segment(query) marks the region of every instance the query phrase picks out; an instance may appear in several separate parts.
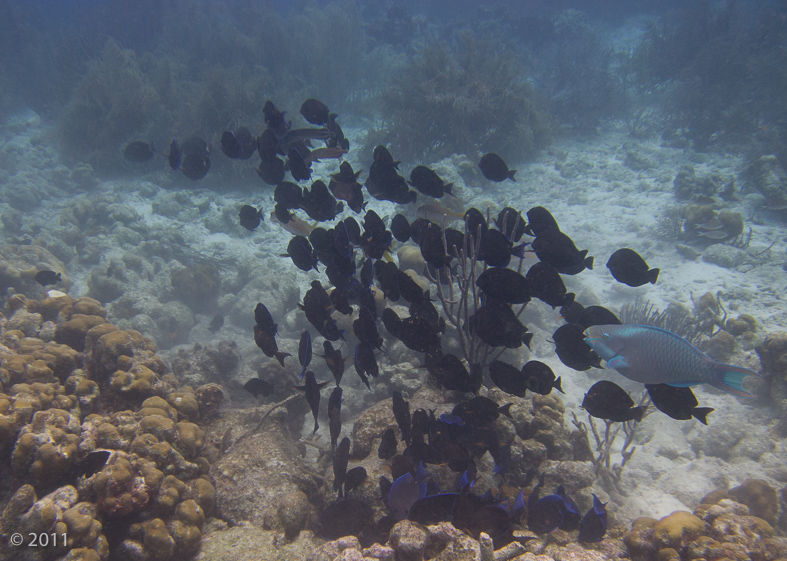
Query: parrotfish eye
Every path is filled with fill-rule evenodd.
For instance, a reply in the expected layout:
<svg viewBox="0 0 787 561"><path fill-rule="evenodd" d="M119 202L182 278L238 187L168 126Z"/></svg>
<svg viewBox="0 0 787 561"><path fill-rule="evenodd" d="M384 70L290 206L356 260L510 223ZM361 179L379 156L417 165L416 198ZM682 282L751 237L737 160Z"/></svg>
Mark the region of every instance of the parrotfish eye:
<svg viewBox="0 0 787 561"><path fill-rule="evenodd" d="M610 334L607 332L602 332L603 336L601 337L604 339L608 339L610 338Z"/></svg>

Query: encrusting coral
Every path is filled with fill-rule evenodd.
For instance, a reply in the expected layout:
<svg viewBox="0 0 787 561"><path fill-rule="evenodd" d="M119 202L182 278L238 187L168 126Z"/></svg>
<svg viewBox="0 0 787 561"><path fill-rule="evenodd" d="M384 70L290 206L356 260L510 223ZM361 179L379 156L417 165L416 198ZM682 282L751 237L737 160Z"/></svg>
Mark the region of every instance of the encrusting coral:
<svg viewBox="0 0 787 561"><path fill-rule="evenodd" d="M62 559L105 560L115 555L158 561L191 554L198 550L206 517L212 514L216 499L207 461L201 454L206 434L199 424L204 416L215 414L223 394L219 385L196 389L178 384L156 353L156 345L138 332L121 330L106 321L106 313L96 301L59 295L38 301L17 296L12 307L13 316L24 312L35 320L30 333L11 328L12 322L0 314L0 459L12 468L2 476L5 487L16 488L0 517L0 532L7 536L16 531L67 535L68 542L49 549L29 549L22 557L37 561L65 555ZM106 463L97 469L87 468L88 454L101 450L109 452ZM47 322L55 323L54 340L43 341L36 336ZM20 554L7 546L0 555L15 555ZM108 532L118 540L110 547ZM48 493L38 499L37 492Z"/></svg>

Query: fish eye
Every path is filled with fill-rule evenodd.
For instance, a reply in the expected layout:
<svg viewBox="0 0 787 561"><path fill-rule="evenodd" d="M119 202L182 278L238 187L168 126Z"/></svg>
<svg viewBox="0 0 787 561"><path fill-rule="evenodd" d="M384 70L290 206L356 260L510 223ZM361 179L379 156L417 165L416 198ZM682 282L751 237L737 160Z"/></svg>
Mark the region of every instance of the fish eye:
<svg viewBox="0 0 787 561"><path fill-rule="evenodd" d="M602 334L603 339L608 339L610 338L610 334L607 332L602 332L603 336Z"/></svg>

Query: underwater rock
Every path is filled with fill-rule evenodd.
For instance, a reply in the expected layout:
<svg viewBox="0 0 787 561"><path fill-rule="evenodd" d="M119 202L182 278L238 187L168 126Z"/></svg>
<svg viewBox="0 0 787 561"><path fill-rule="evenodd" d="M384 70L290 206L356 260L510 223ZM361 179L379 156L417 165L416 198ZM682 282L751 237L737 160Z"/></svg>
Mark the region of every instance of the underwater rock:
<svg viewBox="0 0 787 561"><path fill-rule="evenodd" d="M783 202L787 197L787 177L776 156L772 155L766 155L760 157L750 165L749 170L752 176L755 187L766 199L769 204L775 204Z"/></svg>
<svg viewBox="0 0 787 561"><path fill-rule="evenodd" d="M676 174L673 185L676 198L683 200L714 196L719 190L720 186L723 182L721 177L715 174L701 177L697 175L693 166L686 166Z"/></svg>
<svg viewBox="0 0 787 561"><path fill-rule="evenodd" d="M209 344L197 343L189 349L179 349L172 361L172 371L181 383L194 386L225 381L230 379L237 373L241 358L237 345L234 341L219 341L217 348Z"/></svg>
<svg viewBox="0 0 787 561"><path fill-rule="evenodd" d="M712 263L724 268L735 269L743 265L751 262L751 257L743 250L733 246L719 243L715 243L706 248L702 255L703 262Z"/></svg>
<svg viewBox="0 0 787 561"><path fill-rule="evenodd" d="M12 289L16 292L30 296L42 295L53 288L66 292L70 285L64 264L45 248L35 245L13 245L9 244L0 246L0 286L5 290ZM35 279L37 273L43 270L50 270L61 274L61 280L54 286L42 287Z"/></svg>
<svg viewBox="0 0 787 561"><path fill-rule="evenodd" d="M286 408L277 408L268 415L259 431L238 438L233 446L216 462L211 466L211 474L216 483L217 499L217 512L223 519L238 523L245 521L276 530L296 533L291 520L316 520L316 510L306 501L293 501L301 509L301 513L285 513L284 518L280 516L279 504L282 496L296 496L300 492L311 497L316 491L316 487L309 476L300 470L300 452L292 440L286 423L288 415ZM253 418L246 416L247 422L246 429L254 429L258 422ZM261 413L265 411L263 407L255 409Z"/></svg>
<svg viewBox="0 0 787 561"><path fill-rule="evenodd" d="M171 283L176 297L195 310L201 310L213 306L218 295L221 279L219 271L215 266L206 264L199 264L192 267L185 267L171 272Z"/></svg>

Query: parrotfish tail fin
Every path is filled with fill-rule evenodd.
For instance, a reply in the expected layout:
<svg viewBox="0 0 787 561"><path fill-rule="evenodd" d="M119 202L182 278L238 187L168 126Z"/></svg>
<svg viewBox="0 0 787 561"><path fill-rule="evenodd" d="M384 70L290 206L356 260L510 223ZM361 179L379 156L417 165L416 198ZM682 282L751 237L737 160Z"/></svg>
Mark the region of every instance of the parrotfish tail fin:
<svg viewBox="0 0 787 561"><path fill-rule="evenodd" d="M443 188L444 192L452 196L455 196L452 191L453 187L453 183L449 183L444 185L443 184Z"/></svg>
<svg viewBox="0 0 787 561"><path fill-rule="evenodd" d="M660 270L661 269L655 268L648 270L647 275L648 279L651 284L656 284L657 280Z"/></svg>
<svg viewBox="0 0 787 561"><path fill-rule="evenodd" d="M742 397L755 397L743 388L743 380L749 376L753 376L762 379L761 375L751 370L745 368L727 364L719 363L716 365L717 371L716 381L712 382L711 385L726 392Z"/></svg>
<svg viewBox="0 0 787 561"><path fill-rule="evenodd" d="M516 256L514 257L524 258L525 253L525 249L526 243L521 243L521 244L514 247L513 247L511 251L511 255Z"/></svg>
<svg viewBox="0 0 787 561"><path fill-rule="evenodd" d="M508 170L507 178L512 179L510 180L516 181L515 176L515 174L517 170Z"/></svg>
<svg viewBox="0 0 787 561"><path fill-rule="evenodd" d="M283 368L285 365L283 360L287 357L293 356L289 353L285 353L280 351L281 352L276 352L274 356L278 361Z"/></svg>
<svg viewBox="0 0 787 561"><path fill-rule="evenodd" d="M707 426L707 415L715 410L713 408L699 407L692 410L692 415L703 424Z"/></svg>
<svg viewBox="0 0 787 561"><path fill-rule="evenodd" d="M641 422L644 414L648 407L644 405L642 406L635 407L632 411L633 411L633 420L638 421L636 422Z"/></svg>

